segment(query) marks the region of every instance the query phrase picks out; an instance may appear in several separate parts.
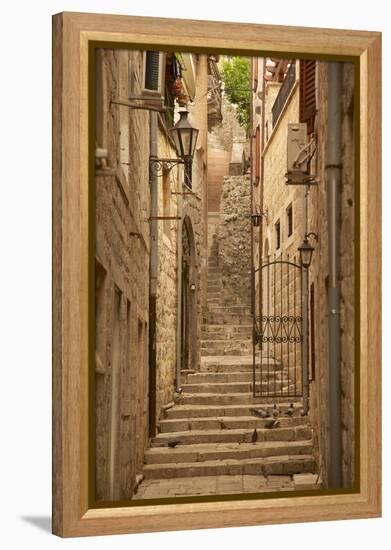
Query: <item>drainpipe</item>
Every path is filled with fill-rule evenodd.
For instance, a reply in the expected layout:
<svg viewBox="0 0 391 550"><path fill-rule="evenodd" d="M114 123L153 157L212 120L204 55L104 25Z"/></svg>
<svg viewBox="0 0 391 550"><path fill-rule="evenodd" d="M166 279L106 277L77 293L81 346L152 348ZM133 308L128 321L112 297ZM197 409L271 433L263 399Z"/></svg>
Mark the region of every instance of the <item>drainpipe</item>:
<svg viewBox="0 0 391 550"><path fill-rule="evenodd" d="M181 355L182 321L182 233L183 223L182 216L183 204L182 195L178 194L178 217L182 218L178 222L177 247L177 320L176 343L176 368L175 391L179 393L182 391L181 384L181 367L182 359ZM182 191L182 184L180 180L178 180L179 184L179 191Z"/></svg>
<svg viewBox="0 0 391 550"><path fill-rule="evenodd" d="M149 435L153 438L156 434L156 378L157 372L156 349L156 313L157 291L158 255L158 221L155 219L158 214L158 194L157 177L150 168L149 173L150 195L150 232L150 269L149 292ZM149 115L150 139L150 156L157 156L157 129L158 125L157 118L157 113L151 111Z"/></svg>
<svg viewBox="0 0 391 550"><path fill-rule="evenodd" d="M302 328L303 334L303 345L302 349L303 369L302 373L303 395L303 414L308 414L309 406L309 359L308 338L309 334L308 325L308 312L309 304L308 295L309 277L308 268L302 267L302 310L303 324ZM305 186L302 190L303 229L303 241L306 240L306 236L308 232L308 197L309 187Z"/></svg>
<svg viewBox="0 0 391 550"><path fill-rule="evenodd" d="M340 216L341 156L341 102L342 80L342 63L330 62L328 66L328 113L326 159L326 177L328 220L328 247L329 269L328 312L329 406L329 442L330 458L328 478L328 487L333 488L340 488L342 484L341 400L341 352L340 327L339 244Z"/></svg>

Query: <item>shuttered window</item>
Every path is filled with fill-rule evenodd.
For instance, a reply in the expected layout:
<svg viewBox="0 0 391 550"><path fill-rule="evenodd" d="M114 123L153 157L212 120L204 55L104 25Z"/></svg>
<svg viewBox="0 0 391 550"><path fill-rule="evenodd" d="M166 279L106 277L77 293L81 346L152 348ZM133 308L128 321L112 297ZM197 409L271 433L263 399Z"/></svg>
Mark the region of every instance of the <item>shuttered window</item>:
<svg viewBox="0 0 391 550"><path fill-rule="evenodd" d="M304 122L307 123L307 130L310 135L314 130L314 122L316 111L316 82L315 78L316 74L316 60L300 60L300 122Z"/></svg>
<svg viewBox="0 0 391 550"><path fill-rule="evenodd" d="M145 83L145 88L148 90L159 91L159 81L160 69L159 65L160 55L158 51L146 51L146 60Z"/></svg>

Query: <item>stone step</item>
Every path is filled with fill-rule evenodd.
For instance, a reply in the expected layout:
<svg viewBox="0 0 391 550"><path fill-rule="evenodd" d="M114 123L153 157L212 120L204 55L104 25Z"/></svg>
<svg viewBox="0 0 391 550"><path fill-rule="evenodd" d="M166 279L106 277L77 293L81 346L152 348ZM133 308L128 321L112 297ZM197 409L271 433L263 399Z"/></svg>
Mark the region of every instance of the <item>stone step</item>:
<svg viewBox="0 0 391 550"><path fill-rule="evenodd" d="M221 382L207 383L203 382L199 383L190 383L182 384L183 391L190 393L214 393L218 394L233 393L248 393L252 391L252 382L246 381L248 382ZM268 386L267 381L261 385L263 386L266 392Z"/></svg>
<svg viewBox="0 0 391 550"><path fill-rule="evenodd" d="M247 382L252 383L253 379L253 374L252 369L247 371L229 372L199 372L192 374L188 374L186 380L186 373L183 378L184 382L189 383L207 384L211 383L240 382L244 383ZM262 378L257 371L255 379L257 383L262 379L263 382L268 382L272 381L277 383L288 378L288 374L284 371L279 371L271 370L268 374L266 368L266 372L262 373Z"/></svg>
<svg viewBox="0 0 391 550"><path fill-rule="evenodd" d="M201 462L196 462L172 464L153 464L145 465L143 472L146 479L165 479L169 478L203 476L234 475L252 474L253 475L290 475L308 473L315 473L315 460L311 455L300 454L302 455L280 456L272 456L261 458L253 458L241 460L230 459L224 460L213 460Z"/></svg>
<svg viewBox="0 0 391 550"><path fill-rule="evenodd" d="M216 349L205 348L201 349L201 357L208 356L220 356L223 351L221 348L217 349ZM226 350L227 354L241 356L248 355L250 348L240 349L235 349L232 347L230 347Z"/></svg>
<svg viewBox="0 0 391 550"><path fill-rule="evenodd" d="M207 291L208 293L212 292L218 292L220 293L222 286L222 285L217 282L212 282L214 283L209 283L207 287Z"/></svg>
<svg viewBox="0 0 391 550"><path fill-rule="evenodd" d="M207 306L208 308L216 306L220 306L220 298L218 297L210 297L208 294L207 299Z"/></svg>
<svg viewBox="0 0 391 550"><path fill-rule="evenodd" d="M182 405L209 405L212 403L215 405L229 405L233 404L253 406L260 402L267 403L272 403L294 399L294 387L290 390L286 387L281 390L279 397L269 397L265 396L259 397L254 397L252 392L244 393L238 393L240 392L219 394L213 393L182 393L178 399L178 403Z"/></svg>
<svg viewBox="0 0 391 550"><path fill-rule="evenodd" d="M206 324L201 327L203 333L218 333L216 334L223 333L252 333L252 329L253 327L252 322L246 325L242 324L228 324L224 325L218 324Z"/></svg>
<svg viewBox="0 0 391 550"><path fill-rule="evenodd" d="M308 455L312 453L313 449L312 441L294 441L282 442L274 441L270 442L244 443L228 443L196 444L183 446L179 445L175 448L159 447L152 448L146 451L145 458L145 464L168 464L185 462L186 463L198 463L213 460L225 460L230 459L243 460L253 458L263 458L271 456Z"/></svg>
<svg viewBox="0 0 391 550"><path fill-rule="evenodd" d="M165 411L165 418L170 419L200 418L217 417L217 416L222 417L226 416L230 417L241 416L251 416L251 408L263 409L273 407L273 403L260 402L255 404L233 405L177 405ZM289 404L293 402L295 410L300 411L301 407L301 402L292 399L291 401L278 402L278 406L280 411L280 415L283 416L286 410L291 406ZM308 422L307 417L302 417L304 422Z"/></svg>
<svg viewBox="0 0 391 550"><path fill-rule="evenodd" d="M215 331L210 332L208 331L202 331L202 341L206 346L208 341L217 341L215 340L228 341L233 340L252 341L252 329L241 332L236 331L232 333L229 329L229 325L225 330L223 325L221 332L219 333Z"/></svg>
<svg viewBox="0 0 391 550"><path fill-rule="evenodd" d="M200 372L243 372L252 371L253 367L253 359L252 355L241 356L227 355L221 356L206 356L201 358L201 367ZM269 368L269 372L273 370L282 370L282 364L279 362L271 358L262 358L262 366L265 368ZM256 354L255 358L259 367L260 364L260 359Z"/></svg>
<svg viewBox="0 0 391 550"><path fill-rule="evenodd" d="M255 429L264 429L266 423L271 419L264 419L254 416L246 415L248 416L218 417L176 419L164 419L159 422L160 429L160 433L172 433L189 430L208 430ZM278 416L279 426L283 428L303 425L303 418L299 414L298 410L296 415L292 417L282 416Z"/></svg>
<svg viewBox="0 0 391 550"><path fill-rule="evenodd" d="M203 313L204 324L222 324L220 325L229 324L242 324L246 325L252 323L252 316L238 313L223 313L220 311L215 311L212 309Z"/></svg>
<svg viewBox="0 0 391 550"><path fill-rule="evenodd" d="M238 349L239 350L246 350L249 355L252 351L252 338L241 338L239 339L201 339L201 350L205 349L214 350L221 350L223 354L228 353L228 350L232 348L234 352Z"/></svg>
<svg viewBox="0 0 391 550"><path fill-rule="evenodd" d="M179 432L169 433L160 433L151 440L151 447L167 447L169 442L177 442L178 447L184 445L214 443L251 443L254 429L231 429L229 430L219 429L217 430L187 430ZM257 442L268 441L300 441L312 439L312 429L308 426L301 425L294 427L281 427L270 429L261 429L257 430Z"/></svg>
<svg viewBox="0 0 391 550"><path fill-rule="evenodd" d="M247 304L242 305L238 304L234 304L236 305L229 305L221 306L214 308L213 312L215 313L230 314L237 314L241 315L250 316L251 314L251 310L249 305Z"/></svg>

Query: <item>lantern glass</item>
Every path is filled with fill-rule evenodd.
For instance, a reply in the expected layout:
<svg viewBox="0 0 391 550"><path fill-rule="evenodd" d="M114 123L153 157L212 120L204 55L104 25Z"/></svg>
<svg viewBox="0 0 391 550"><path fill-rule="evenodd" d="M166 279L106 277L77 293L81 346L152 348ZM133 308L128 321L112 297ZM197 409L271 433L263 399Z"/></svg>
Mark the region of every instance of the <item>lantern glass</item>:
<svg viewBox="0 0 391 550"><path fill-rule="evenodd" d="M300 258L301 264L304 268L308 268L310 265L312 260L312 256L314 249L306 239L298 249L300 254Z"/></svg>
<svg viewBox="0 0 391 550"><path fill-rule="evenodd" d="M188 118L188 111L180 111L180 118L170 132L175 144L177 156L181 158L186 158L193 157L195 150L198 134L198 129L193 127Z"/></svg>
<svg viewBox="0 0 391 550"><path fill-rule="evenodd" d="M252 220L254 228L255 227L259 227L261 222L261 214L257 213L256 213L252 215Z"/></svg>

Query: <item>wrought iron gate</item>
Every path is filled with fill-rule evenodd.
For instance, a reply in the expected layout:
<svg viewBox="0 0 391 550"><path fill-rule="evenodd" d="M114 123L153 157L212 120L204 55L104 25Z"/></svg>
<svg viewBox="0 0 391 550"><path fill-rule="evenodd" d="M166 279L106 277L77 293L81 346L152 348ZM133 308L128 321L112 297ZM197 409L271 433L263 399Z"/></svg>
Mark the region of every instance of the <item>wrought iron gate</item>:
<svg viewBox="0 0 391 550"><path fill-rule="evenodd" d="M304 340L302 292L303 286L303 269L294 256L291 260L288 255L285 259L281 258L269 260L254 272L260 271L257 288L254 293L253 340L253 396L298 398L303 396L303 380L304 348L306 344Z"/></svg>

